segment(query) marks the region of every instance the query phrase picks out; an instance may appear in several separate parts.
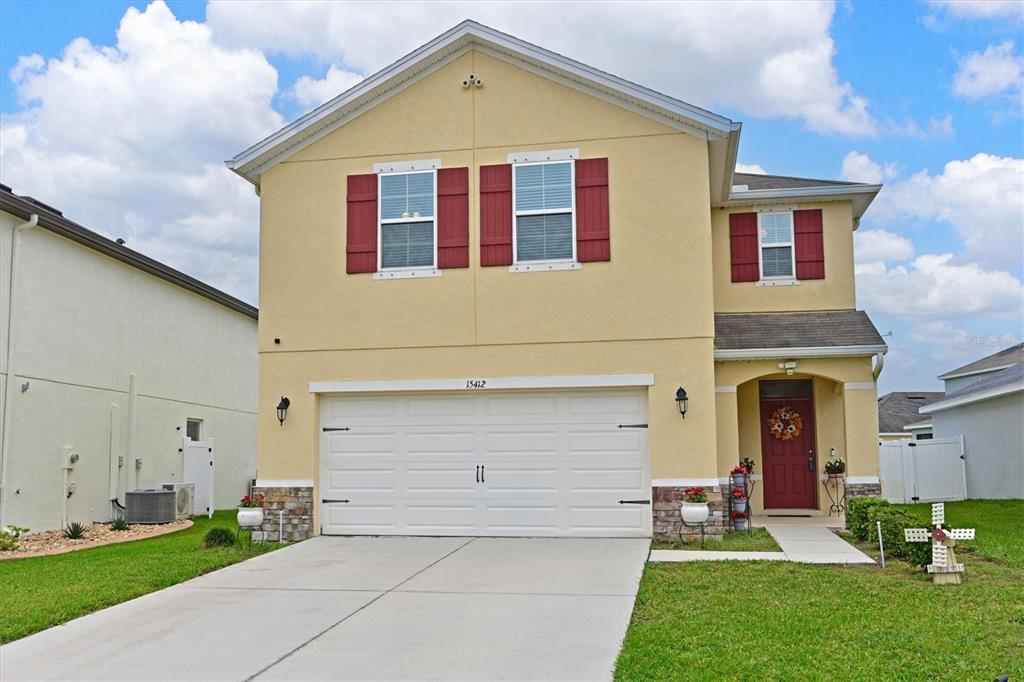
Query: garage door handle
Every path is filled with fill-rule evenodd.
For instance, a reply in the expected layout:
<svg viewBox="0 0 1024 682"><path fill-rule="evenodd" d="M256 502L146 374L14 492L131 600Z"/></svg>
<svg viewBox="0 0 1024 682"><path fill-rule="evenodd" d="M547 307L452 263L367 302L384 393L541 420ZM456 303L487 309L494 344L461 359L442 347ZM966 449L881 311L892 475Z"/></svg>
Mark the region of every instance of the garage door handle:
<svg viewBox="0 0 1024 682"><path fill-rule="evenodd" d="M618 503L623 504L650 505L652 503L648 500L619 500Z"/></svg>
<svg viewBox="0 0 1024 682"><path fill-rule="evenodd" d="M480 467L478 464L475 468L476 478L476 482L479 483L480 481Z"/></svg>
<svg viewBox="0 0 1024 682"><path fill-rule="evenodd" d="M480 469L480 482L485 482L485 466L481 464Z"/></svg>

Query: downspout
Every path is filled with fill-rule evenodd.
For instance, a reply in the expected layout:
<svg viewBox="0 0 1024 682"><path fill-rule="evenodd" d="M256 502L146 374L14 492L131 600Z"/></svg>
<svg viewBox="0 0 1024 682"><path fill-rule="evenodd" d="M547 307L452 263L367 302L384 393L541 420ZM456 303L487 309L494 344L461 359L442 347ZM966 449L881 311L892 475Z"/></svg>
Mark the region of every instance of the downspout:
<svg viewBox="0 0 1024 682"><path fill-rule="evenodd" d="M873 378L877 381L884 366L884 352L877 352L876 355L876 361L875 366L873 370Z"/></svg>
<svg viewBox="0 0 1024 682"><path fill-rule="evenodd" d="M0 443L0 528L6 527L7 487L6 489L8 455L13 424L13 403L15 395L14 391L16 382L15 360L16 340L15 342L16 303L15 290L17 278L19 249L22 233L37 226L38 222L38 214L32 213L28 221L14 227L12 241L10 285L8 298L9 305L5 393L2 420L3 434Z"/></svg>

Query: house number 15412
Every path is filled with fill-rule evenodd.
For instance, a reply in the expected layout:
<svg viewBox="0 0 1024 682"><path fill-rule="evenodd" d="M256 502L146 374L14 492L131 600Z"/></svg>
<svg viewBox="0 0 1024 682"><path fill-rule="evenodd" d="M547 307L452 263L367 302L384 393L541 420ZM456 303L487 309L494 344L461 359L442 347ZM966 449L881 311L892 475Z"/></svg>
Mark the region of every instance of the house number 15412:
<svg viewBox="0 0 1024 682"><path fill-rule="evenodd" d="M466 389L481 389L486 387L486 380L482 379L470 379L466 381Z"/></svg>

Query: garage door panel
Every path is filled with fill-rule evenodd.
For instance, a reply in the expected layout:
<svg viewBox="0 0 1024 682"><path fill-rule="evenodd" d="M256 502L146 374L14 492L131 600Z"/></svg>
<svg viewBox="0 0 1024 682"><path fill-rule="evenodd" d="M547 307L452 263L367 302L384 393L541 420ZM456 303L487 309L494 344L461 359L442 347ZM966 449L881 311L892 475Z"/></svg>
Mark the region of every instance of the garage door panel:
<svg viewBox="0 0 1024 682"><path fill-rule="evenodd" d="M406 399L406 413L410 418L423 417L435 417L448 418L473 416L476 410L476 400L470 396L455 397L451 396L419 396Z"/></svg>
<svg viewBox="0 0 1024 682"><path fill-rule="evenodd" d="M428 431L417 428L411 428L406 432L405 445L407 454L411 457L435 457L440 454L449 457L467 456L471 458L476 457L476 434L471 431L456 432L447 430L435 431Z"/></svg>
<svg viewBox="0 0 1024 682"><path fill-rule="evenodd" d="M489 534L500 535L530 535L534 534L557 535L561 524L561 506L553 505L494 503L485 505L484 512L483 530Z"/></svg>
<svg viewBox="0 0 1024 682"><path fill-rule="evenodd" d="M323 527L339 534L355 534L366 533L385 534L393 532L399 519L398 510L398 505L381 503L377 504L340 503L323 505L322 520Z"/></svg>
<svg viewBox="0 0 1024 682"><path fill-rule="evenodd" d="M568 396L568 411L570 415L598 417L597 421L603 421L607 415L629 416L640 417L646 415L647 395L639 394L610 393L592 393Z"/></svg>
<svg viewBox="0 0 1024 682"><path fill-rule="evenodd" d="M369 432L345 432L328 434L327 441L327 454L334 458L338 458L355 455L364 456L378 456L393 457L399 448L399 439L396 433Z"/></svg>
<svg viewBox="0 0 1024 682"><path fill-rule="evenodd" d="M637 452L642 449L643 435L636 430L607 430L574 430L569 433L568 442L570 451L573 456L589 456L602 453L619 455L623 453Z"/></svg>
<svg viewBox="0 0 1024 682"><path fill-rule="evenodd" d="M542 396L515 394L486 396L484 402L486 414L493 417L506 416L522 417L528 415L539 417L545 420L550 419L556 412L557 397L551 396Z"/></svg>
<svg viewBox="0 0 1024 682"><path fill-rule="evenodd" d="M557 466L541 467L525 467L511 462L510 464L487 464L484 477L486 493L527 494L540 493L557 494L561 488L560 484L561 472Z"/></svg>
<svg viewBox="0 0 1024 682"><path fill-rule="evenodd" d="M650 514L650 507L639 505L617 505L613 506L587 505L570 506L569 511L569 520L572 527L579 529L585 533L599 534L603 531L614 532L629 531L643 526L645 516Z"/></svg>
<svg viewBox="0 0 1024 682"><path fill-rule="evenodd" d="M397 489L397 474L394 468L362 469L345 468L341 469L329 470L326 481L321 484L326 491L330 491L330 497L342 496L360 493L395 493Z"/></svg>
<svg viewBox="0 0 1024 682"><path fill-rule="evenodd" d="M623 467L605 468L598 466L590 467L572 467L569 472L569 489L571 493L596 493L631 494L638 490L642 490L645 484L646 472L640 467Z"/></svg>
<svg viewBox="0 0 1024 682"><path fill-rule="evenodd" d="M513 431L493 430L484 432L484 456L488 459L505 455L538 457L548 459L556 456L559 448L559 432L554 428L544 430L529 430Z"/></svg>
<svg viewBox="0 0 1024 682"><path fill-rule="evenodd" d="M427 533L443 534L447 533L462 534L473 530L476 526L476 506L472 504L459 505L443 504L416 503L406 505L407 521L405 528L410 531L417 531Z"/></svg>
<svg viewBox="0 0 1024 682"><path fill-rule="evenodd" d="M359 417L388 417L393 418L397 413L399 403L390 397L365 397L357 401L340 401L336 400L326 401L325 406L326 425L333 425L337 422L346 422Z"/></svg>
<svg viewBox="0 0 1024 682"><path fill-rule="evenodd" d="M477 487L475 468L471 466L439 466L430 468L411 465L405 470L405 492L416 495L426 494L449 495L457 492L463 496L474 495Z"/></svg>

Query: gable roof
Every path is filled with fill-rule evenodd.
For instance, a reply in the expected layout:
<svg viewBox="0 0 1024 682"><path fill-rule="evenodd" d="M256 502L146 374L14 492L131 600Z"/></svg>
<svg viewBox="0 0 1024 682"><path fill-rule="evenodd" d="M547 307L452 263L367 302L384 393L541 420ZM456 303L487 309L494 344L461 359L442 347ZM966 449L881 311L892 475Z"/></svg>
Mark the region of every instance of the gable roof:
<svg viewBox="0 0 1024 682"><path fill-rule="evenodd" d="M922 414L928 414L999 397L1013 393L1024 392L1024 362L1019 362L952 393L920 409Z"/></svg>
<svg viewBox="0 0 1024 682"><path fill-rule="evenodd" d="M728 198L742 124L722 116L602 71L470 20L461 23L225 162L228 167L258 187L262 173L470 49L479 49L498 58L519 64L536 73L614 104L707 139L711 146L711 163L712 195L716 200Z"/></svg>
<svg viewBox="0 0 1024 682"><path fill-rule="evenodd" d="M945 394L941 392L891 392L878 399L879 433L902 433L908 425L930 423L930 417L924 417L918 412L919 408L940 398Z"/></svg>
<svg viewBox="0 0 1024 682"><path fill-rule="evenodd" d="M61 211L31 197L17 195L7 186L0 183L0 210L26 220L33 214L38 215L38 226L120 261L254 319L258 318L257 308L205 283L118 243L63 217Z"/></svg>
<svg viewBox="0 0 1024 682"><path fill-rule="evenodd" d="M776 357L855 356L872 355L879 352L886 352L887 347L866 313L854 310L814 312L716 314L714 346L716 360Z"/></svg>
<svg viewBox="0 0 1024 682"><path fill-rule="evenodd" d="M846 200L851 201L853 212L853 229L857 229L860 218L870 205L883 185L787 176L740 173L734 173L728 199L712 203L717 207L735 207L756 204L786 204L797 200L806 201L829 201Z"/></svg>
<svg viewBox="0 0 1024 682"><path fill-rule="evenodd" d="M1024 343L1020 343L950 371L937 377L941 380L950 379L1003 369L1007 368L1019 362L1024 362Z"/></svg>
<svg viewBox="0 0 1024 682"><path fill-rule="evenodd" d="M829 187L870 186L861 183L787 176L745 173L736 172L733 178L733 186L739 186L746 185L749 190L781 189L819 187Z"/></svg>

